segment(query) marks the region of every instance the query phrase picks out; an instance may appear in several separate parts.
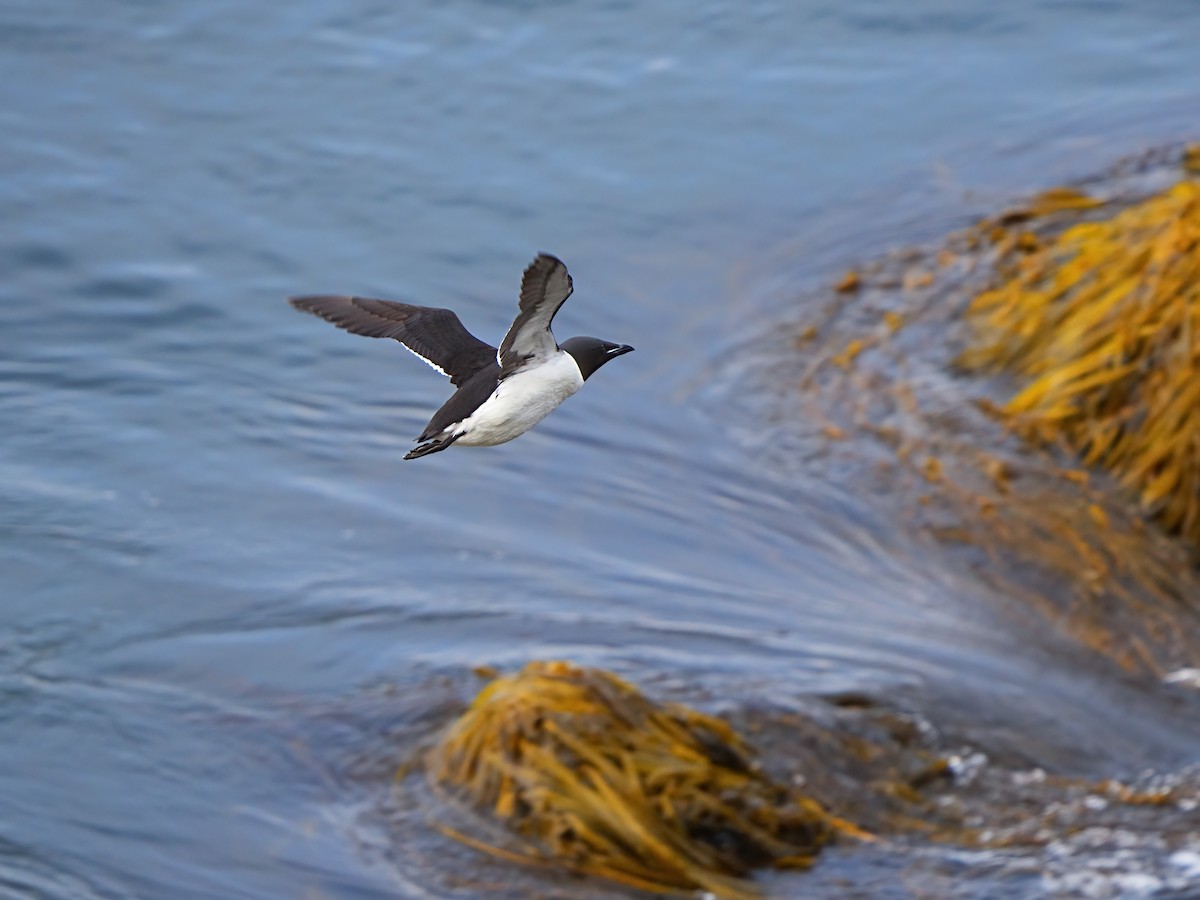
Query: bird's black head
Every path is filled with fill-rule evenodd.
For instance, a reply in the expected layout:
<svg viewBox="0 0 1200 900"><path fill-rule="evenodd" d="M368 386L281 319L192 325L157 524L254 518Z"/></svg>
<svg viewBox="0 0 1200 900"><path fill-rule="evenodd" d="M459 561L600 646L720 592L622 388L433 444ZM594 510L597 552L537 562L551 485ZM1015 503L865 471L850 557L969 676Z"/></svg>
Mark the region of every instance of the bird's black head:
<svg viewBox="0 0 1200 900"><path fill-rule="evenodd" d="M610 360L635 350L632 346L616 344L590 337L574 337L565 341L560 345L560 349L572 355L579 368L584 380Z"/></svg>

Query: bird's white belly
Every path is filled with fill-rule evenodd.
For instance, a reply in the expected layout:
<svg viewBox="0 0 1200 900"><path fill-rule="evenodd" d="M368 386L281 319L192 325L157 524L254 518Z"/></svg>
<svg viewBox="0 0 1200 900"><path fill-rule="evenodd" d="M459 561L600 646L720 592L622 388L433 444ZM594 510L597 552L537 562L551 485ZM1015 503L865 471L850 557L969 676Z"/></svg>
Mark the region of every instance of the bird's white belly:
<svg viewBox="0 0 1200 900"><path fill-rule="evenodd" d="M578 365L570 354L560 350L557 355L545 364L515 374L502 381L492 395L470 416L462 421L454 430L461 433L458 444L473 446L492 446L510 441L532 428L584 384Z"/></svg>

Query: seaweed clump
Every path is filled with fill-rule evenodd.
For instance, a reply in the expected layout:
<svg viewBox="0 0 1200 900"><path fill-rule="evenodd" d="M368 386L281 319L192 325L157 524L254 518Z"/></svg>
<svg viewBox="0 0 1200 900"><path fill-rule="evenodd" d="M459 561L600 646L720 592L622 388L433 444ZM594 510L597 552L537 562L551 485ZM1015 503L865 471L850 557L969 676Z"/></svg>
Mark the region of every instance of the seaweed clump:
<svg viewBox="0 0 1200 900"><path fill-rule="evenodd" d="M1027 439L1041 444L1065 444L1089 464L1103 465L1139 496L1143 511L1200 548L1200 182L1188 179L1106 219L1078 223L1044 245L1038 244L1001 260L1003 283L978 295L967 311L976 328L976 344L959 358L964 367L976 370L1004 370L1031 379L1002 409L1016 431Z"/></svg>
<svg viewBox="0 0 1200 900"><path fill-rule="evenodd" d="M478 695L465 714L451 726L431 753L428 769L434 782L471 806L502 821L522 844L514 850L443 827L450 836L505 858L534 864L558 863L573 872L600 876L645 890L663 893L706 891L727 899L759 896L747 874L758 865L807 868L838 823L817 802L769 779L749 761L747 748L727 723L680 705L657 705L614 674L561 662L531 662L515 675L497 678Z"/></svg>

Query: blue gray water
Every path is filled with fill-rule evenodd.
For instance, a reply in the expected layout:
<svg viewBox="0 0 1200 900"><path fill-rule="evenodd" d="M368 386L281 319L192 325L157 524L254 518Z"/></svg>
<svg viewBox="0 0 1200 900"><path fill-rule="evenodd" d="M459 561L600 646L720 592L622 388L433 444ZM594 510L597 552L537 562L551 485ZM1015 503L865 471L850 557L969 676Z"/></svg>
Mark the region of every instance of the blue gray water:
<svg viewBox="0 0 1200 900"><path fill-rule="evenodd" d="M852 490L769 470L750 450L774 425L755 421L756 398L713 391L756 365L725 353L786 310L790 286L823 279L890 246L929 239L1015 195L1097 170L1123 154L1194 133L1200 101L1200 8L1189 0L1144 2L916 2L382 3L370 0L276 4L10 1L0 6L0 782L0 895L19 897L260 897L419 894L376 858L369 862L321 770L337 767L327 742L296 750L317 710L353 708L365 693L390 683L418 710L433 678L463 681L467 667L557 656L615 668L638 680L694 680L716 695L751 697L906 684L982 684L1026 678L1021 636L1000 634L964 585L870 513ZM286 307L288 293L351 292L454 307L474 333L496 342L513 316L519 272L538 249L566 259L577 288L555 325L561 337L588 333L637 346L532 433L507 446L400 461L448 386L392 343L354 338Z"/></svg>

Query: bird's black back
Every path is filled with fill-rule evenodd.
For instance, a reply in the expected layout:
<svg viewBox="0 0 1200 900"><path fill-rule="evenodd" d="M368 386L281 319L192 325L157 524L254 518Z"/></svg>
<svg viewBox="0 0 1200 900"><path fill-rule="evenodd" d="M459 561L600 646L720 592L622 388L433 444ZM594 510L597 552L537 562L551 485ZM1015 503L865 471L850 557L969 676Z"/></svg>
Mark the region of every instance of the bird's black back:
<svg viewBox="0 0 1200 900"><path fill-rule="evenodd" d="M481 369L464 382L433 416L417 440L424 441L431 439L453 424L467 418L479 408L491 395L498 385L500 378L500 366L493 360L489 365Z"/></svg>

